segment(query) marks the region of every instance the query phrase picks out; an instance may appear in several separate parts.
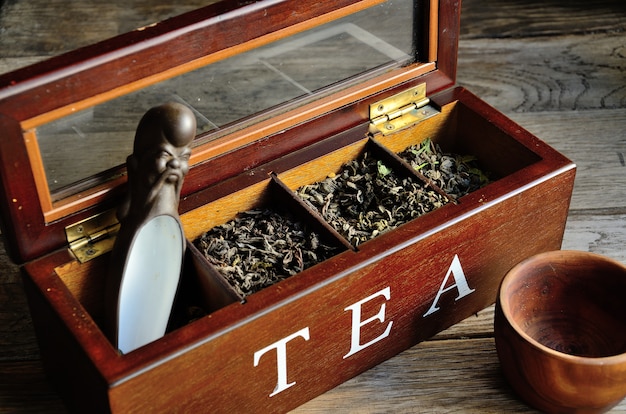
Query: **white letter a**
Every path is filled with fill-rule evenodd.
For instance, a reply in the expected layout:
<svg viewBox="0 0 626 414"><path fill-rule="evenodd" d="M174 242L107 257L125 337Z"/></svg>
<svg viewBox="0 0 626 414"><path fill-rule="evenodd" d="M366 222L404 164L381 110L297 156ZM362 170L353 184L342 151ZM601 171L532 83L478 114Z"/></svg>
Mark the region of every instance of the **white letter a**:
<svg viewBox="0 0 626 414"><path fill-rule="evenodd" d="M429 309L423 316L424 317L428 316L440 309L437 304L442 294L456 287L459 293L455 300L456 301L470 294L476 290L470 289L463 271L458 255L455 255L432 305ZM454 276L455 283L447 287L445 287L451 274Z"/></svg>

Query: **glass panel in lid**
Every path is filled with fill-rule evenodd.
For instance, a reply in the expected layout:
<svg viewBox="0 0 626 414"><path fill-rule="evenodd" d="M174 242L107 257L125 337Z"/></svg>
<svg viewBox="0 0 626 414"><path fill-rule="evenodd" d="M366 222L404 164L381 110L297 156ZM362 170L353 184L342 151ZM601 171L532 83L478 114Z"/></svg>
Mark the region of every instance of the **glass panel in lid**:
<svg viewBox="0 0 626 414"><path fill-rule="evenodd" d="M36 134L49 191L53 202L114 177L131 151L135 128L143 114L151 107L172 100L184 103L193 109L197 117L199 142L214 139L226 126L231 131L247 125L244 121L252 118L257 122L346 87L394 68L418 61L418 54L414 39L417 29L414 25L418 8L413 0L391 0L348 16L264 46L180 75L37 127Z"/></svg>

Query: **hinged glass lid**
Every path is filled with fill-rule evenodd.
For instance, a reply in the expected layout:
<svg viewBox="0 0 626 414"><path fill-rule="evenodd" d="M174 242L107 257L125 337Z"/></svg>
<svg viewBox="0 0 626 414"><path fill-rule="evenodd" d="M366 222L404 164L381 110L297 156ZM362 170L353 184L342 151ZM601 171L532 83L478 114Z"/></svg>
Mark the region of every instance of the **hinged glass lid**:
<svg viewBox="0 0 626 414"><path fill-rule="evenodd" d="M198 120L198 145L217 138L226 133L275 115L393 69L419 61L423 51L415 38L417 15L422 12L419 2L408 0L393 0L371 5L354 13L222 60L217 61L163 80L102 102L95 96L93 105L81 110L60 110L50 116L57 119L41 123L36 119L25 122L30 159L33 164L41 163L42 174L36 176L43 211L53 220L60 214L53 213L67 198L122 175L121 167L130 151L135 127L144 112L151 107L167 101L181 102L192 108Z"/></svg>
<svg viewBox="0 0 626 414"><path fill-rule="evenodd" d="M61 245L65 227L115 206L119 186L125 182L125 160L131 149L137 122L148 109L168 101L182 102L194 111L198 127L190 162L195 187L183 188L183 198L211 184L210 180L199 179L210 159L271 139L274 144L283 131L351 108L348 116L334 121L326 133L336 133L356 122L368 122L364 101L387 93L424 75L436 80L428 84L430 92L449 87L454 83L459 4L452 0L337 0L329 3L310 0L263 0L252 2L224 0L198 10L0 76L0 171L6 232L13 236L21 257L34 257ZM297 149L299 144L279 141L286 153ZM241 173L247 169L242 159Z"/></svg>
<svg viewBox="0 0 626 414"><path fill-rule="evenodd" d="M288 102L296 100L302 101L332 86L367 73L372 73L414 61L415 51L411 36L413 7L410 1L395 0L357 13L299 34L183 74L42 125L35 129L45 169L49 189L53 194L69 185L123 163L129 151L136 124L146 110L163 102L176 101L186 104L194 110L198 121L198 134L219 130L228 125ZM72 153L79 151L89 162L74 163L80 168L70 171L64 167L72 155L58 149L60 141L69 144Z"/></svg>

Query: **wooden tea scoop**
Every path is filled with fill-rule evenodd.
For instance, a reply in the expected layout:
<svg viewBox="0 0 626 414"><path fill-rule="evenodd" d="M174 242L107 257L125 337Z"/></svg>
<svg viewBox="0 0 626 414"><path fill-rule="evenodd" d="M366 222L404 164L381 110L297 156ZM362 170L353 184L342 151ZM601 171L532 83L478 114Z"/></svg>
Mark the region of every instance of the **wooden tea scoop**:
<svg viewBox="0 0 626 414"><path fill-rule="evenodd" d="M196 133L196 120L191 110L180 103L168 103L151 109L143 116L136 131L133 152L127 159L128 181L128 197L117 212L121 226L113 249L105 295L106 330L112 343L124 354L162 337L165 332L178 286L186 243L178 212L179 199L183 180L188 171L188 162L191 151L190 144Z"/></svg>

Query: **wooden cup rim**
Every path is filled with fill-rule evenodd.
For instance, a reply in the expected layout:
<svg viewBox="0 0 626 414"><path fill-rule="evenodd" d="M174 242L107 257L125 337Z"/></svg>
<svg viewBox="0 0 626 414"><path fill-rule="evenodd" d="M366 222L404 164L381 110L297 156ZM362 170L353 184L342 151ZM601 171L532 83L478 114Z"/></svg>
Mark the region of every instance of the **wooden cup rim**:
<svg viewBox="0 0 626 414"><path fill-rule="evenodd" d="M581 251L569 250L558 250L537 254L521 262L512 268L505 276L502 281L498 294L498 302L503 315L508 323L520 337L533 347L555 358L581 365L600 366L626 364L626 352L613 355L598 357L579 356L566 353L553 349L543 344L527 334L512 316L510 312L510 304L508 296L506 295L507 289L517 278L521 274L541 263L557 262L574 258L576 256L581 259L604 263L620 270L626 279L626 267L622 263L608 257L594 253Z"/></svg>

